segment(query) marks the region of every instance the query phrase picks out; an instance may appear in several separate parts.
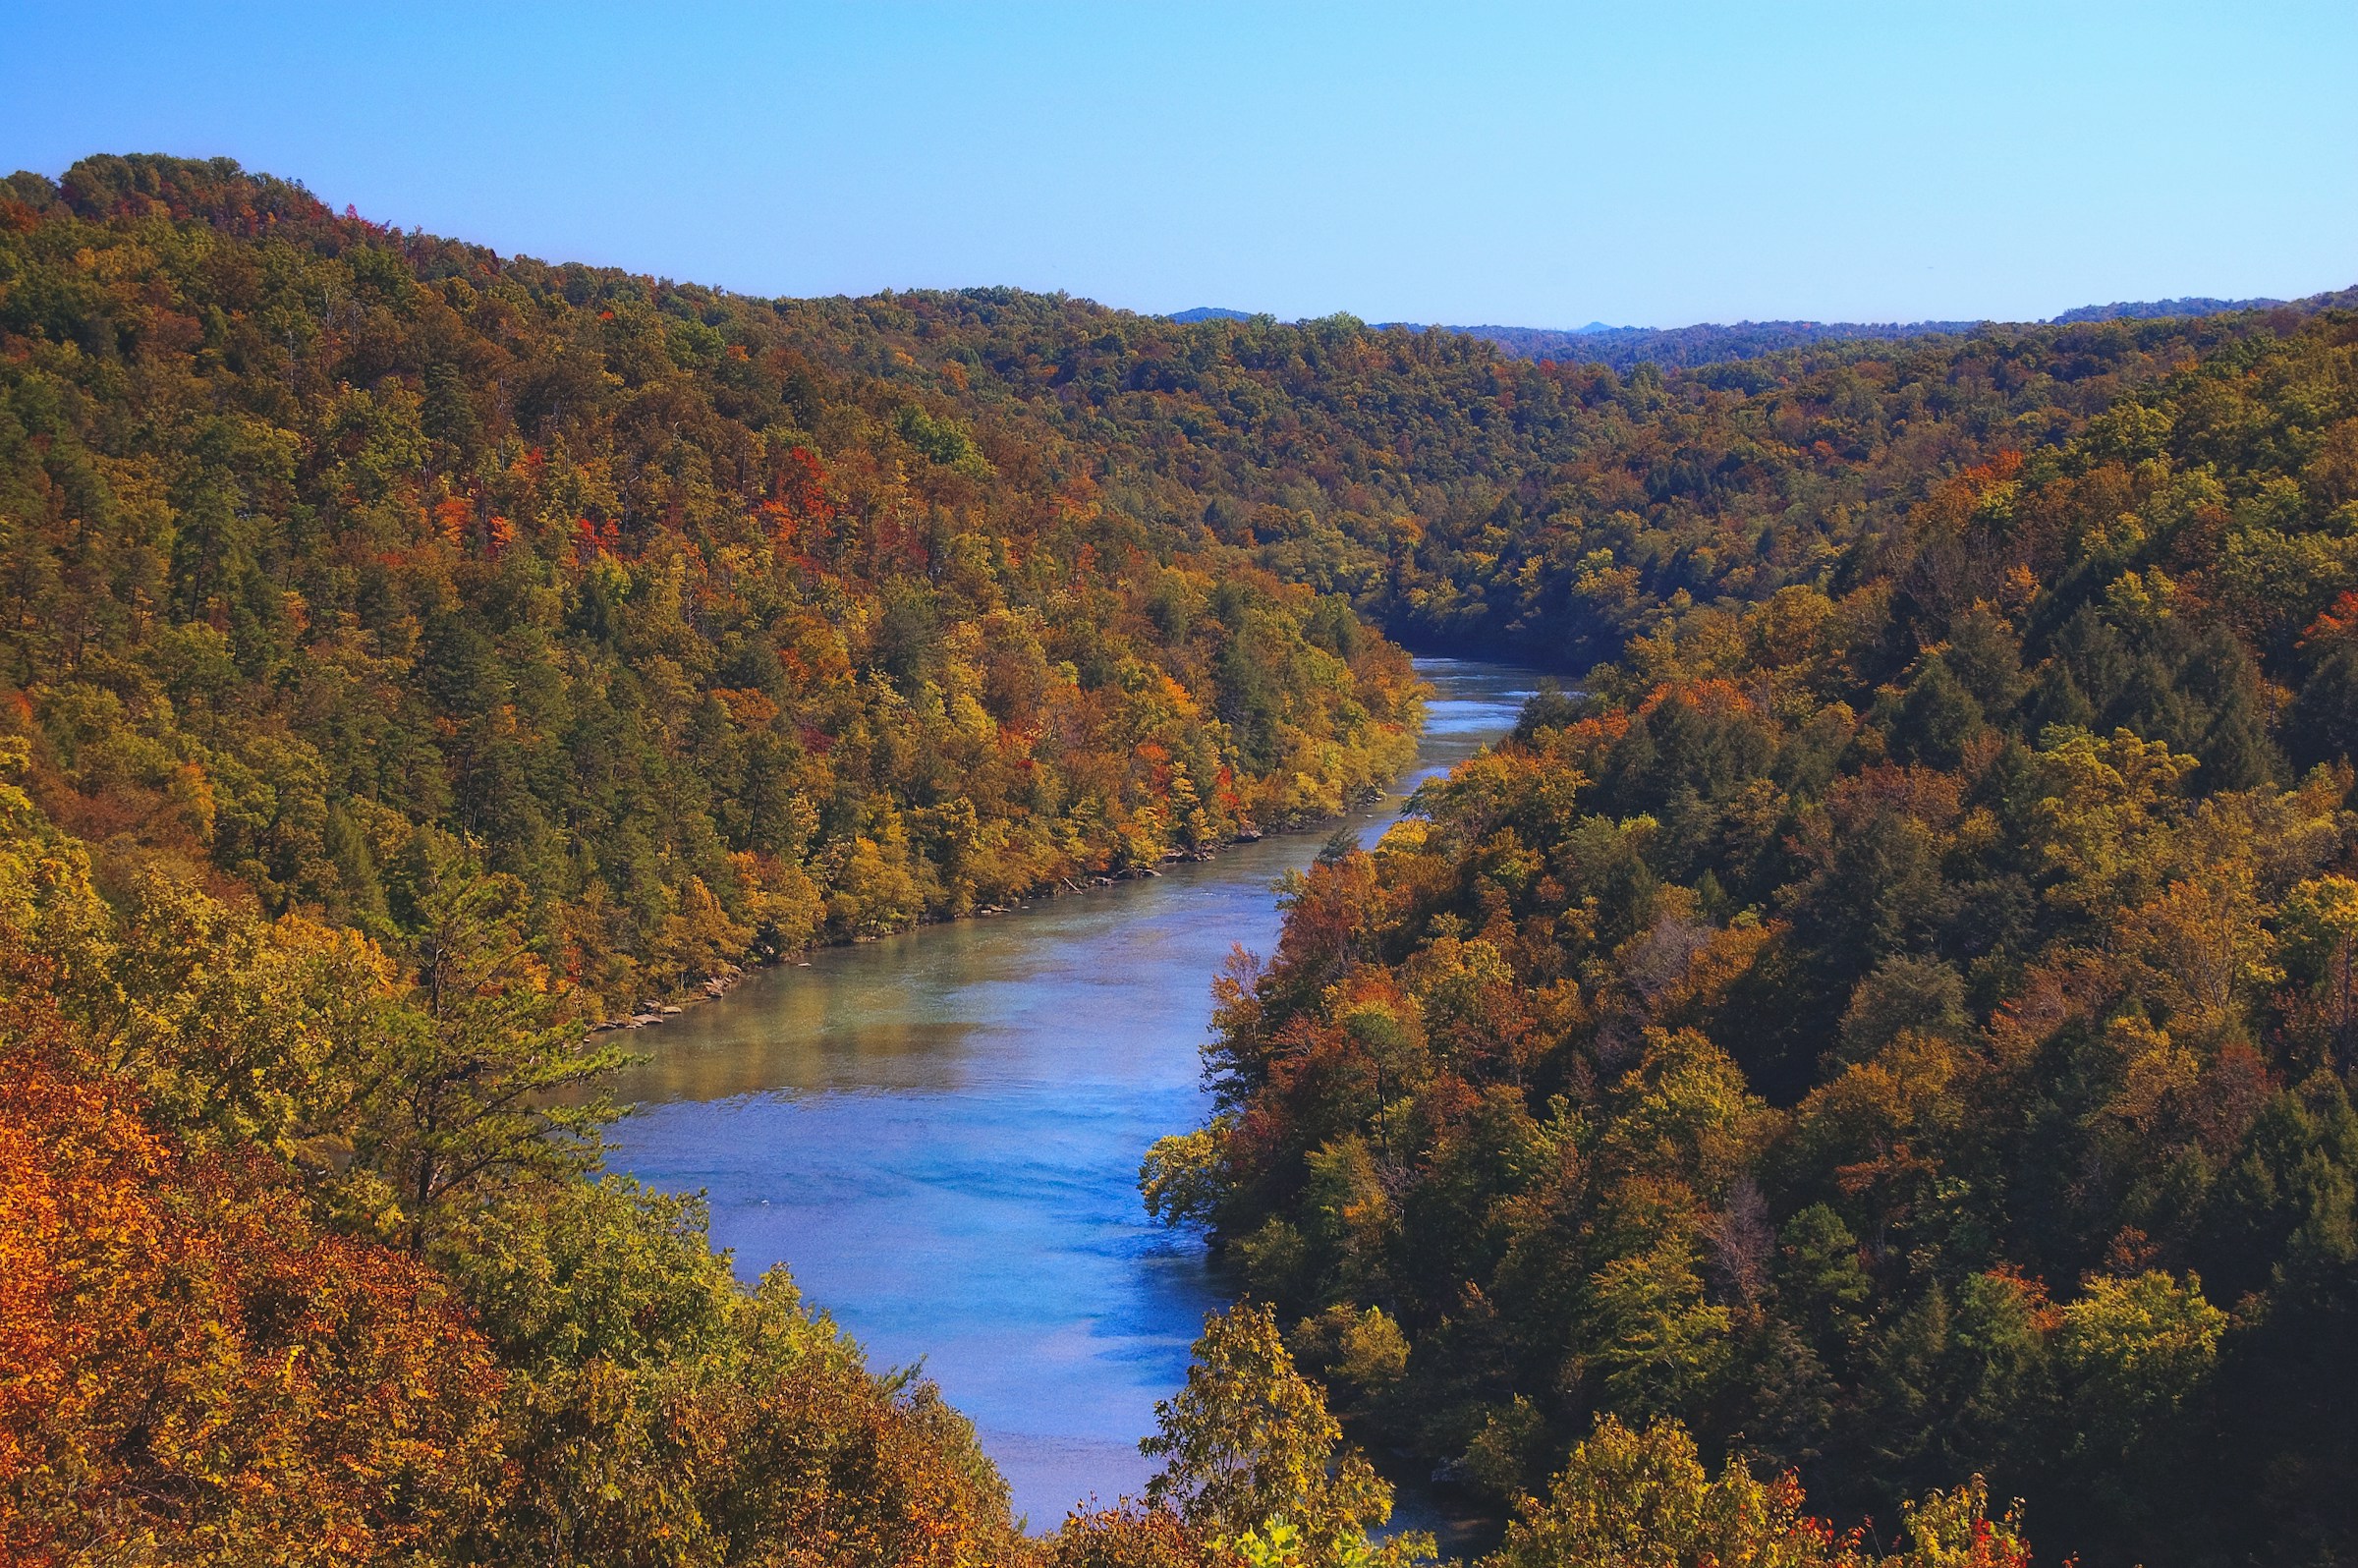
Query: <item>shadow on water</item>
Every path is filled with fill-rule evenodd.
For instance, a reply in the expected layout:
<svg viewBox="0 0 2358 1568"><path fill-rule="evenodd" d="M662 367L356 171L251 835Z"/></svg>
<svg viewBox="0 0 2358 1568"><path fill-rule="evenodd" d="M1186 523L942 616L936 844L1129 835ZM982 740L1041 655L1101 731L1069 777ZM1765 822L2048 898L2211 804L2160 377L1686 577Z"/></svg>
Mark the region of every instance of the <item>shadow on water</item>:
<svg viewBox="0 0 2358 1568"><path fill-rule="evenodd" d="M631 1041L654 1057L622 1078L616 1095L640 1108L615 1130L609 1165L668 1191L706 1191L715 1238L747 1278L784 1260L809 1298L866 1344L875 1365L918 1363L970 1417L1035 1528L1051 1528L1074 1501L1136 1492L1151 1472L1135 1444L1186 1372L1188 1347L1222 1298L1197 1239L1151 1224L1134 1189L1139 1160L1152 1140L1204 1118L1198 1049L1207 1031L1210 980L1235 943L1265 954L1279 930L1272 883L1311 862L1331 829L1272 837L1143 879L812 956L808 966L776 968ZM1368 843L1394 820L1407 792L1511 729L1532 678L1510 667L1432 658L1418 665L1435 689L1416 768L1358 823ZM1429 1527L1429 1500L1408 1495L1402 1523Z"/></svg>

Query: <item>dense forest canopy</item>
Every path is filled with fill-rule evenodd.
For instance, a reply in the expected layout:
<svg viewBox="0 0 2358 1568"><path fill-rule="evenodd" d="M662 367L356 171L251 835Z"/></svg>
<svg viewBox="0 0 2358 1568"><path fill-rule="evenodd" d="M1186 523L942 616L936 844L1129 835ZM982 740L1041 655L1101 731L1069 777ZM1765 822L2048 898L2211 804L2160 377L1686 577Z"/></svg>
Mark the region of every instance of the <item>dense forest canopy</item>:
<svg viewBox="0 0 2358 1568"><path fill-rule="evenodd" d="M1874 548L1964 469L2063 442L2127 391L2152 385L2187 359L2263 332L2293 331L2323 301L2272 312L1982 329L1897 343L1838 342L1673 373L1643 364L1624 375L1597 364L1520 362L1461 334L1370 328L1348 316L1284 325L1264 317L1177 323L1012 290L798 302L784 308L799 342L815 361L883 376L996 418L1039 420L1096 455L1107 491L1139 514L1245 548L1279 577L1349 596L1364 614L1415 647L1498 654L1576 674L1693 602L1766 599L1789 585L1852 586L1881 571Z"/></svg>
<svg viewBox="0 0 2358 1568"><path fill-rule="evenodd" d="M421 826L472 837L531 891L539 949L567 978L620 1005L711 974L747 953L872 934L1341 810L1404 765L1417 720L1413 683L1396 649L1362 633L1347 607L1279 583L1200 529L1171 530L1104 488L1089 450L1017 410L978 427L946 399L802 350L795 309L609 272L539 265L335 216L297 188L172 160L92 159L50 186L20 175L0 210L0 568L11 609L0 635L0 681L30 710L37 795L83 836L202 854L275 912L312 908L383 934L400 927Z"/></svg>
<svg viewBox="0 0 2358 1568"><path fill-rule="evenodd" d="M1435 783L1372 854L1339 845L1295 890L1278 952L1229 975L1207 1059L1222 1111L1207 1128L1158 1145L1145 1178L1156 1208L1211 1221L1252 1296L1276 1304L1295 1349L1362 1423L1503 1498L1537 1491L1600 1420L1679 1422L1710 1451L1799 1474L1817 1504L1853 1519L1970 1474L2028 1503L2040 1542L2092 1563L2337 1563L2358 1549L2358 1130L2352 959L2358 936L2358 315L2130 330L2027 400L2005 364L2059 367L2078 328L1999 345L1917 349L1828 371L1885 391L1836 464L1798 440L1736 495L1764 496L1826 468L1872 518L1807 582L1667 605L1575 695L1535 700L1511 743Z"/></svg>
<svg viewBox="0 0 2358 1568"><path fill-rule="evenodd" d="M2358 733L2358 323L2323 309L2073 323L1797 349L1685 369L1519 361L1465 335L1257 318L1171 322L1008 289L769 302L389 230L229 163L105 156L0 190L0 1552L53 1562L1409 1564L1430 1541L1376 1539L1390 1492L1345 1436L1411 1452L1516 1511L1499 1563L2021 1564L2023 1528L2090 1562L2329 1562L2351 1554L2358 1122L2348 1103L2358 883L2348 793ZM1025 1540L971 1430L919 1376L874 1372L779 1271L749 1291L707 1245L701 1206L598 1176L600 1018L764 954L891 930L1338 812L1408 759L1420 698L1399 640L1584 674L1532 705L1514 741L1433 786L1374 854L1337 845L1292 889L1282 946L1225 979L1209 1057L1221 1115L1152 1151L1149 1204L1208 1224L1249 1299L1212 1321L1149 1448L1165 1463L1149 1494Z"/></svg>

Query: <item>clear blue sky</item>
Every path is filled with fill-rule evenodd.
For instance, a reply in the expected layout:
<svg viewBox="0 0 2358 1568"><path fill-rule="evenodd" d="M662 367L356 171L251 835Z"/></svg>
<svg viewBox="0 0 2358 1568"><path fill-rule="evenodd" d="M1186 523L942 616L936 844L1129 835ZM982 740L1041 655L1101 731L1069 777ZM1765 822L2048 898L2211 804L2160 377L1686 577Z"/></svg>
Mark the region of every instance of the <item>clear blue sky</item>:
<svg viewBox="0 0 2358 1568"><path fill-rule="evenodd" d="M0 165L55 173L95 149L228 155L378 218L557 259L583 259L773 295L1012 282L1153 311L1210 303L1278 313L1555 326L1783 317L1892 319L2044 316L2078 304L2190 294L2286 297L2358 283L2358 4L2074 5L1891 0L1876 5L1544 5L899 4L729 6L10 3L0 15Z"/></svg>

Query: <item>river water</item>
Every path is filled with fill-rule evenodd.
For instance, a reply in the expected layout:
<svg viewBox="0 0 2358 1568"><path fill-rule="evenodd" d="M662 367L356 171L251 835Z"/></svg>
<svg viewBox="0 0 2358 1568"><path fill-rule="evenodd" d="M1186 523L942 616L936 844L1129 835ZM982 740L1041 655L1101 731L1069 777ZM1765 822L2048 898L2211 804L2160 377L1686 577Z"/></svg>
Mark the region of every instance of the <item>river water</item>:
<svg viewBox="0 0 2358 1568"><path fill-rule="evenodd" d="M1270 837L1148 878L1043 901L1002 917L930 926L878 942L813 953L808 967L775 968L632 1040L654 1058L622 1078L616 1095L639 1109L614 1129L608 1165L663 1190L707 1194L713 1238L747 1280L784 1260L807 1297L865 1344L875 1367L917 1363L971 1419L1034 1529L1052 1529L1074 1502L1136 1493L1151 1470L1135 1445L1153 1426L1153 1404L1180 1386L1205 1315L1222 1304L1199 1240L1151 1223L1134 1187L1141 1156L1155 1137L1197 1126L1206 1114L1197 1049L1207 1035L1211 980L1235 943L1265 955L1279 931L1272 882L1309 864L1331 829ZM1410 789L1503 735L1531 690L1527 671L1467 661L1422 658L1417 668L1435 690L1416 766L1387 799L1356 819L1366 843L1391 823Z"/></svg>

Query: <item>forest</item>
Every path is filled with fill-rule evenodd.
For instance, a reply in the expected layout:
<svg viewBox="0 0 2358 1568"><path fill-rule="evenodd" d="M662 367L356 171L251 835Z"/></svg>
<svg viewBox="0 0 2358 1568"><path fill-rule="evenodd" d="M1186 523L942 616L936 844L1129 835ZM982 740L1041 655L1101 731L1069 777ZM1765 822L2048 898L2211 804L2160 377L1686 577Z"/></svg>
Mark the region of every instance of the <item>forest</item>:
<svg viewBox="0 0 2358 1568"><path fill-rule="evenodd" d="M0 680L29 711L35 794L65 827L93 842L188 856L252 891L267 914L310 909L382 937L398 933L434 833L468 838L526 888L539 956L614 1012L708 979L745 956L882 933L1338 811L1395 774L1413 743L1417 698L1404 659L1335 600L1278 582L1215 540L1159 527L1100 488L1088 453L1037 420L972 427L949 403L804 354L773 306L577 267L544 267L336 216L296 188L204 165L97 158L49 183L21 175L0 211L0 568L11 610L0 636Z"/></svg>
<svg viewBox="0 0 2358 1568"><path fill-rule="evenodd" d="M1020 418L1055 428L1095 455L1108 489L1144 518L1242 548L1279 578L1348 597L1367 619L1419 650L1490 654L1576 676L1694 602L1746 601L1881 568L1860 551L1901 530L1936 482L1972 466L2064 442L2126 392L2154 384L2188 359L2358 302L2345 292L2258 312L1986 327L1893 343L1832 342L1687 369L1517 360L1462 334L1371 328L1347 315L1283 325L1264 317L1176 323L1055 297L974 290L792 303L789 328L814 361L883 375L922 394L960 396L982 421Z"/></svg>
<svg viewBox="0 0 2358 1568"><path fill-rule="evenodd" d="M2320 302L2263 311L1820 344L1689 368L1521 361L1477 338L1327 320L1174 322L1009 289L775 302L400 232L224 161L102 156L0 190L0 1553L39 1563L1405 1564L1431 1555L1361 1450L1406 1453L1513 1516L1496 1563L2005 1564L2333 1562L2354 1542L2358 1123L2349 1107L2358 646L2358 324ZM1163 1465L1149 1492L1020 1531L971 1427L917 1373L876 1370L781 1270L743 1287L699 1205L600 1172L611 1018L817 943L861 940L1333 817L1400 773L1422 717L1405 646L1502 653L1563 673L1507 745L1433 786L1372 854L1338 843L1289 891L1283 943L1223 977L1207 1064L1220 1115L1154 1147L1142 1178L1152 1210L1207 1229L1239 1288L1146 1446Z"/></svg>
<svg viewBox="0 0 2358 1568"><path fill-rule="evenodd" d="M1606 1423L1675 1422L1703 1450L1795 1477L1833 1519L1889 1518L1906 1498L1971 1475L2026 1507L2040 1548L2089 1563L2337 1563L2358 1544L2358 1231L2352 956L2358 930L2358 817L2349 811L2358 699L2358 315L2194 329L2174 364L2080 420L2070 402L1992 427L1928 430L1978 460L1914 467L1814 582L1674 601L1580 684L1534 700L1511 743L1424 789L1417 813L1366 854L1340 841L1295 888L1278 951L1231 967L1207 1058L1221 1113L1155 1148L1143 1186L1162 1213L1211 1223L1246 1285L1370 1440L1403 1443L1503 1500L1533 1494ZM1807 486L1807 447L1780 482Z"/></svg>

